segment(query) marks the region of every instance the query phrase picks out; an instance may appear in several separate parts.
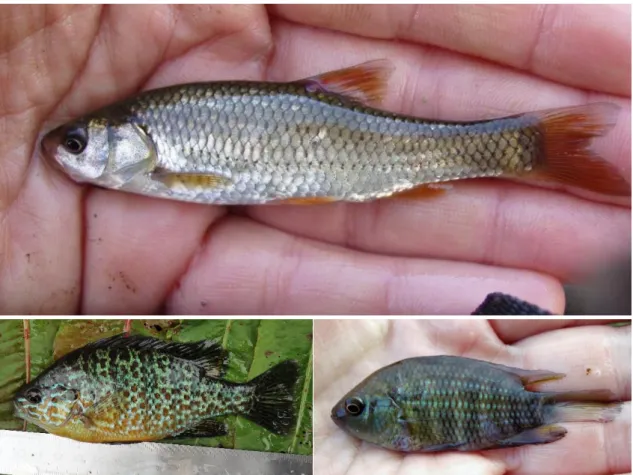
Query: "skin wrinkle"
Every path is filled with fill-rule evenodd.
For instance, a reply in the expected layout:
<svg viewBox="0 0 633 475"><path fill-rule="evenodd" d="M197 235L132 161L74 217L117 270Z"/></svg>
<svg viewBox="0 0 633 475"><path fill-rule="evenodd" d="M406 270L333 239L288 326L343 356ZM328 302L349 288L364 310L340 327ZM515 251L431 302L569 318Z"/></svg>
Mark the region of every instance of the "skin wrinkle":
<svg viewBox="0 0 633 475"><path fill-rule="evenodd" d="M161 302L165 302L167 314L175 314L179 313L173 307L173 303L178 294L183 295L182 285L182 281L189 275L189 271L195 264L203 252L206 252L208 248L212 246L214 230L225 225L225 221L228 215L225 211L218 216L211 219L202 235L190 256L185 262L184 268L183 272L177 275L172 286L167 288L165 295ZM208 302L212 304L213 302Z"/></svg>
<svg viewBox="0 0 633 475"><path fill-rule="evenodd" d="M37 114L38 109L42 108L44 104L32 104L26 109L21 112L16 111L10 114L32 116L38 131L45 122L48 114L56 108L59 103L63 101L67 94L72 88L75 79L81 72L81 67L77 74L72 77L66 90L60 94L61 99L47 107L48 112ZM0 211L3 215L8 213L8 211L18 199L24 187L29 171L32 167L29 167L30 162L27 161L19 167L22 169L18 174L19 180L15 187L7 186L7 190L16 190L13 192L9 192L9 197L6 204L2 203L2 208ZM45 33L61 21L55 21L50 24L38 29L34 32L27 35L13 48L6 52L8 62L10 54L17 47L28 40L32 40L39 33ZM30 142L27 156L32 157L37 149L36 142ZM45 19L51 6L44 6L44 13ZM5 100L0 105L0 110L5 110ZM0 216L0 227L4 221L4 216ZM15 180L6 180L6 183L15 183ZM72 18L73 14L69 13L68 18ZM5 94L0 94L1 99L5 97ZM85 55L86 61L89 55ZM32 110L35 114L29 114ZM4 114L0 119L5 118Z"/></svg>
<svg viewBox="0 0 633 475"><path fill-rule="evenodd" d="M537 11L538 19L533 40L526 51L526 56L521 68L531 71L537 71L537 64L535 59L541 43L545 29L546 19L552 18L548 22L548 30L554 22L555 18L558 13L558 9L553 5L534 5L536 13Z"/></svg>

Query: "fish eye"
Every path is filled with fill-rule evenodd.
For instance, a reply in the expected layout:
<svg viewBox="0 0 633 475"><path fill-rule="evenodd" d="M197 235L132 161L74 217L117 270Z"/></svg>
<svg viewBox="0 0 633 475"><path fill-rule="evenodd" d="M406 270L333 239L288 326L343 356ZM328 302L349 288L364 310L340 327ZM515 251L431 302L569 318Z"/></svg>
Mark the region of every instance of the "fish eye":
<svg viewBox="0 0 633 475"><path fill-rule="evenodd" d="M85 131L81 128L73 128L68 131L64 137L62 144L65 150L72 154L77 155L83 152L87 145L87 139Z"/></svg>
<svg viewBox="0 0 633 475"><path fill-rule="evenodd" d="M355 397L345 400L345 410L349 415L353 416L357 416L361 414L365 408L365 404L362 399Z"/></svg>
<svg viewBox="0 0 633 475"><path fill-rule="evenodd" d="M40 403L42 399L41 393L39 390L35 389L30 389L25 395L25 397L29 403L36 404Z"/></svg>

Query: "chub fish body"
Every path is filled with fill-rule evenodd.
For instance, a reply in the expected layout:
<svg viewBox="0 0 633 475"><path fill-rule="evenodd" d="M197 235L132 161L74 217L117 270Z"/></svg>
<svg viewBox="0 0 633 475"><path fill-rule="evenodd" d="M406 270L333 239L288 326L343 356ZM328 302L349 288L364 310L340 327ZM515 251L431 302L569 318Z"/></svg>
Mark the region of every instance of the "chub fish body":
<svg viewBox="0 0 633 475"><path fill-rule="evenodd" d="M241 82L216 82L179 85L153 90L101 109L51 131L42 139L42 152L76 181L156 197L209 204L320 203L335 201L366 201L393 196L427 196L443 192L436 184L469 178L496 177L580 188L603 194L630 196L630 185L612 166L589 149L590 139L604 134L614 124L618 106L606 102L474 122L442 122L394 114L372 107L383 99L391 67L387 61L379 60L289 83Z"/></svg>
<svg viewBox="0 0 633 475"><path fill-rule="evenodd" d="M14 399L15 414L53 434L87 442L136 442L182 437L213 437L227 434L227 427L216 418L231 414L243 415L274 433L285 434L294 423L293 388L298 376L298 365L292 361L284 361L246 384L234 383L220 379L224 371L226 355L220 346L208 341L193 343L172 343L146 337L118 335L95 342L74 351L60 359L36 379L19 390Z"/></svg>
<svg viewBox="0 0 633 475"><path fill-rule="evenodd" d="M567 430L555 423L578 421L610 422L622 409L618 403L591 402L611 396L609 391L598 390L554 393L527 391L525 386L544 381L562 378L564 374L535 370L523 370L467 358L448 356L433 356L406 359L376 371L344 396L332 409L332 419L340 427L351 435L368 442L393 450L403 452L471 451L555 442L566 435Z"/></svg>

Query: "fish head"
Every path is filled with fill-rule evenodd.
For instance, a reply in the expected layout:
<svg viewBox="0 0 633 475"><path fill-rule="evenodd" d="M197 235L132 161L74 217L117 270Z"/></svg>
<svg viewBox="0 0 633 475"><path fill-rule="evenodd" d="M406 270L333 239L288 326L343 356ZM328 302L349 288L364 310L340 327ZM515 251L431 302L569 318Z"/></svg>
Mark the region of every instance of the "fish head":
<svg viewBox="0 0 633 475"><path fill-rule="evenodd" d="M79 119L56 128L45 134L41 141L41 152L43 156L78 183L85 183L112 188L119 188L139 176L152 171L155 166L156 151L153 142L140 126L128 120L114 119L102 114Z"/></svg>
<svg viewBox="0 0 633 475"><path fill-rule="evenodd" d="M73 414L73 409L80 397L80 392L78 388L73 387L72 383L49 373L22 387L16 394L13 399L15 415L32 423L50 432L54 432L54 429L67 423Z"/></svg>
<svg viewBox="0 0 633 475"><path fill-rule="evenodd" d="M352 435L364 441L383 446L388 445L397 437L400 429L399 416L401 412L397 405L388 388L383 381L368 379L349 392L332 408L331 417L335 424Z"/></svg>

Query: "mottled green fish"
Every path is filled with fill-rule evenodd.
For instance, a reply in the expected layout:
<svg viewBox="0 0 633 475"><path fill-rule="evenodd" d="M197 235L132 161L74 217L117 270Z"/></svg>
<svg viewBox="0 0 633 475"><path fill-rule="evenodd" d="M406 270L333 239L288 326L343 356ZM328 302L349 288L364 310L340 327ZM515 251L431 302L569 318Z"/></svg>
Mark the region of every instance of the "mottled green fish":
<svg viewBox="0 0 633 475"><path fill-rule="evenodd" d="M87 345L64 356L33 381L20 389L14 398L15 414L53 434L88 442L133 442L185 437L213 437L227 434L227 427L217 418L232 414L242 415L276 434L285 434L294 424L294 386L298 378L298 364L290 360L280 363L247 383L234 383L220 379L223 374L227 356L222 347L209 341L190 343L173 343L146 337L117 335Z"/></svg>
<svg viewBox="0 0 633 475"><path fill-rule="evenodd" d="M592 139L605 134L615 124L619 106L610 102L534 112L474 122L449 122L399 115L375 108L385 95L392 66L388 61L378 60L296 81L280 83L245 81L214 82L176 85L148 91L92 112L46 133L40 145L44 155L77 182L162 198L202 203L236 205L274 203L314 204L335 201L360 202L394 196L427 196L445 191L434 184L470 178L499 177L572 190L576 188L613 196L631 196L630 184L613 165L590 149Z"/></svg>
<svg viewBox="0 0 633 475"><path fill-rule="evenodd" d="M348 393L333 407L331 415L334 422L345 431L360 439L392 450L404 452L471 451L555 442L563 437L568 431L557 422L592 421L611 422L621 410L621 404L594 402L613 396L608 390L596 390L554 393L527 391L525 386L544 381L562 378L566 375L542 370L524 370L467 358L450 356L434 356L406 359L376 371Z"/></svg>

